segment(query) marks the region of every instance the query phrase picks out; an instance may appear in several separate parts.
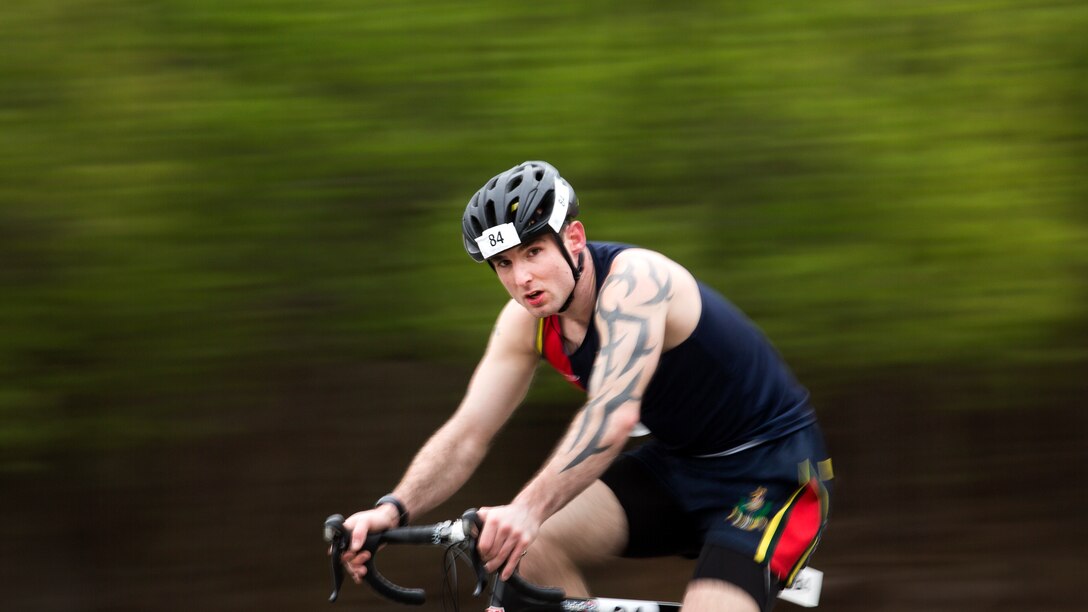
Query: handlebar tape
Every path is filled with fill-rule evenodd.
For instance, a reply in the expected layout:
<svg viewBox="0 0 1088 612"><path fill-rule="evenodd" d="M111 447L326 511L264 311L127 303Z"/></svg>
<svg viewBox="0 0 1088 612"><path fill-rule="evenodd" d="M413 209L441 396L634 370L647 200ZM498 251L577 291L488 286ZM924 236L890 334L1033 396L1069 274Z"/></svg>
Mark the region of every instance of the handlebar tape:
<svg viewBox="0 0 1088 612"><path fill-rule="evenodd" d="M432 541L433 528L407 527L368 535L362 549L371 552L371 556L364 565L367 571L363 579L376 591L383 596L397 602L410 605L420 605L425 603L426 597L424 589L418 588L406 588L393 583L384 577L374 566L374 554L379 546L385 542L398 543L428 543Z"/></svg>
<svg viewBox="0 0 1088 612"><path fill-rule="evenodd" d="M409 605L422 605L427 598L423 589L402 587L391 582L378 571L374 564L374 553L383 542L413 543L430 543L433 539L434 528L420 527L407 527L380 533L369 534L362 547L372 555L364 565L367 571L364 580L379 594L393 601ZM326 538L333 546L334 558L332 562L334 587L329 601L335 601L338 597L340 584L343 578L343 573L339 558L340 553L350 548L351 533L343 527L343 518L340 514L328 517L325 524Z"/></svg>

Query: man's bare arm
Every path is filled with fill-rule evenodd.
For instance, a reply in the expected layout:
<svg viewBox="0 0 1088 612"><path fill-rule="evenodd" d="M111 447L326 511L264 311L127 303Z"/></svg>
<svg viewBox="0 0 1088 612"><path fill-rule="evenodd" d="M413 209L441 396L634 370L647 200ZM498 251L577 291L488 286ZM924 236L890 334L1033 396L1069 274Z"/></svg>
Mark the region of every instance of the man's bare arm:
<svg viewBox="0 0 1088 612"><path fill-rule="evenodd" d="M419 515L445 501L464 484L479 465L495 435L525 396L539 359L532 344L533 319L519 306L511 301L499 316L486 351L471 380L465 396L456 412L421 448L393 493L405 506L410 515ZM355 513L345 521L345 527L352 529L352 547L342 558L355 581L359 582L365 573L364 563L369 559L369 553L359 552L369 531L389 529L397 524L398 510L388 503L376 508Z"/></svg>
<svg viewBox="0 0 1088 612"><path fill-rule="evenodd" d="M525 397L539 359L532 344L531 319L520 306L511 301L500 315L492 332L488 347L471 379L465 396L456 412L420 449L394 492L412 513L421 514L446 500L466 482L485 456L492 439Z"/></svg>

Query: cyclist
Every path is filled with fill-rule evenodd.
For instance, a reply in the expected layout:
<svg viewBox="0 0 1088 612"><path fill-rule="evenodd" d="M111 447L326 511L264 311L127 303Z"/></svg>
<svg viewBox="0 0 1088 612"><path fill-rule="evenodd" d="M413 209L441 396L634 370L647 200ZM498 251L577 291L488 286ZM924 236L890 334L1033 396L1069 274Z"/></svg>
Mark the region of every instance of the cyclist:
<svg viewBox="0 0 1088 612"><path fill-rule="evenodd" d="M587 400L541 470L508 505L480 508L484 524L479 547L488 569L507 579L517 566L530 581L562 587L572 596L588 596L579 568L617 556L637 557L683 555L698 559L682 603L689 610L766 610L807 560L826 523L831 467L808 395L759 329L723 297L694 278L685 268L657 252L622 244L588 242L573 189L551 164L531 160L492 177L468 202L462 222L465 249L476 262L488 261L511 298L499 314L486 349L457 411L424 445L393 492L344 522L353 532L353 544L342 560L357 583L369 554L359 551L367 532L389 529L442 503L463 485L481 462L492 439L524 397L541 357L587 392ZM644 426L654 434L649 442L622 454L627 437Z"/></svg>

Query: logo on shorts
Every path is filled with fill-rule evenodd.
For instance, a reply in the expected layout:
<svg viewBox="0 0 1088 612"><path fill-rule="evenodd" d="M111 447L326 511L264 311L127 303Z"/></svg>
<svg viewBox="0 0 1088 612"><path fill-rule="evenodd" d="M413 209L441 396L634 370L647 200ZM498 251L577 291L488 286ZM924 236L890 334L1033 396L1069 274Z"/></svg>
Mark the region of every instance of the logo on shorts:
<svg viewBox="0 0 1088 612"><path fill-rule="evenodd" d="M769 522L767 516L770 512L770 506L766 504L765 496L767 492L766 487L759 487L745 498L741 498L734 507L726 520L734 527L747 531L764 530Z"/></svg>

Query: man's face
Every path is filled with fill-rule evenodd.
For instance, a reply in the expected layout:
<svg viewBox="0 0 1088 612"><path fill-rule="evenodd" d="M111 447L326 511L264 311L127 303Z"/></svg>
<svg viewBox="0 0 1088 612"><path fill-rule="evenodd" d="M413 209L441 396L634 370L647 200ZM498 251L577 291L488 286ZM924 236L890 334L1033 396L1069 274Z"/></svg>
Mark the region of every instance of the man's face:
<svg viewBox="0 0 1088 612"><path fill-rule="evenodd" d="M490 259L500 280L510 296L534 316L540 318L556 314L574 289L575 283L570 267L553 238L549 234L499 253ZM568 239L568 248L578 245L571 245ZM569 232L563 231L564 237Z"/></svg>

